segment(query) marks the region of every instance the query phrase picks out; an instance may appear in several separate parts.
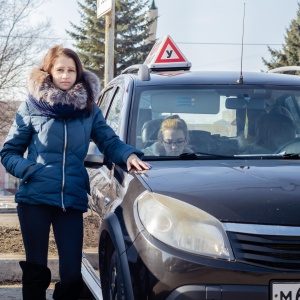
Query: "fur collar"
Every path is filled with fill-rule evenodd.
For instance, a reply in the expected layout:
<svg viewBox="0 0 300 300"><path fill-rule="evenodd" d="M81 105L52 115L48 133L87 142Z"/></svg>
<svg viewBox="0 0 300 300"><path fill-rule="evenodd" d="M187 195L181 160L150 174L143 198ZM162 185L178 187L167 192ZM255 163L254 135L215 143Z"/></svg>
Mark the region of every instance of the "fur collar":
<svg viewBox="0 0 300 300"><path fill-rule="evenodd" d="M28 89L30 94L38 101L43 101L47 103L52 106L57 104L68 105L73 105L75 109L79 109L81 110L85 108L87 104L87 93L82 82L75 84L70 90L66 91L58 89L53 83L50 78L50 74L41 70L38 68L34 68L29 75L28 82ZM83 73L83 79L86 84L90 86L93 94L93 99L95 100L99 97L100 93L100 84L99 80L95 74L89 71L85 70Z"/></svg>

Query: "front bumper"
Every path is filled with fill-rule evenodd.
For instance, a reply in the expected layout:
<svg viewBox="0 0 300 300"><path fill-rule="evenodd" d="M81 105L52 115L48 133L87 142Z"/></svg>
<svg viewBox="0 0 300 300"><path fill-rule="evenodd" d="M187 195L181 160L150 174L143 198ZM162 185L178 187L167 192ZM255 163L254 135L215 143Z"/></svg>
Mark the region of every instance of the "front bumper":
<svg viewBox="0 0 300 300"><path fill-rule="evenodd" d="M230 261L195 255L175 249L157 240L145 231L143 231L138 236L132 246L127 249L130 272L136 284L137 294L142 295L139 299L146 298L150 299L185 300L196 300L208 299L233 300L237 299L250 300L271 300L271 281L285 281L300 282L299 271L295 270L291 271L274 269L275 268L265 267L234 260Z"/></svg>

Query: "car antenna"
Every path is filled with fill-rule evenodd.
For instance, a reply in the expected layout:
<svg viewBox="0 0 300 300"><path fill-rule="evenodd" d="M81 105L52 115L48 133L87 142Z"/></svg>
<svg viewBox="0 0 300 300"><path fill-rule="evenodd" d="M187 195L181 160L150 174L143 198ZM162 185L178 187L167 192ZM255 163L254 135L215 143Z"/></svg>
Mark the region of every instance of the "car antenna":
<svg viewBox="0 0 300 300"><path fill-rule="evenodd" d="M243 21L242 37L242 43L241 58L241 63L240 76L238 80L237 79L237 83L242 84L243 84L243 78L242 69L243 65L242 67L243 59L243 47L244 33L244 29L245 13L245 4L244 2L244 6Z"/></svg>

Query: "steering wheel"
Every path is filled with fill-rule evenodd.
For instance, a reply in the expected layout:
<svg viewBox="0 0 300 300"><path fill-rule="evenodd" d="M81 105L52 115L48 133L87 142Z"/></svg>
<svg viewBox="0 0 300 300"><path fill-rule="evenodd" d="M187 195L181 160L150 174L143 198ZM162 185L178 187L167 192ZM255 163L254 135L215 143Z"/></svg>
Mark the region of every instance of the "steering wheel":
<svg viewBox="0 0 300 300"><path fill-rule="evenodd" d="M282 145L276 150L275 154L277 154L282 152L286 152L287 154L294 153L300 153L300 138L295 138L291 140L283 145Z"/></svg>
<svg viewBox="0 0 300 300"><path fill-rule="evenodd" d="M191 144L191 148L192 148L194 152L215 154L218 152L219 148L218 144L216 140L210 137L208 137L204 140L205 139L198 139L198 141L197 145Z"/></svg>

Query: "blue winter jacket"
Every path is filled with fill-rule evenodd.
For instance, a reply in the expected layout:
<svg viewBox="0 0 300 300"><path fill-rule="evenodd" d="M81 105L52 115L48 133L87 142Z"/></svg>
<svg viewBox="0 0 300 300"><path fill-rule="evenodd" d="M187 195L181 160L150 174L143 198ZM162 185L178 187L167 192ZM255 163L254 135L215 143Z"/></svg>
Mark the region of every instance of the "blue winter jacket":
<svg viewBox="0 0 300 300"><path fill-rule="evenodd" d="M122 142L112 129L107 125L102 113L95 103L90 117L87 113L73 119L55 119L44 116L27 100L19 108L15 120L1 151L1 162L9 173L21 179L18 191L15 198L16 202L21 202L33 204L47 204L61 207L65 209L70 207L86 212L88 207L89 179L84 164L90 140L94 141L102 153L110 160L118 164L124 164L130 154L135 153L142 158L143 153L133 147ZM28 150L27 158L22 156ZM33 165L27 172L26 167Z"/></svg>

